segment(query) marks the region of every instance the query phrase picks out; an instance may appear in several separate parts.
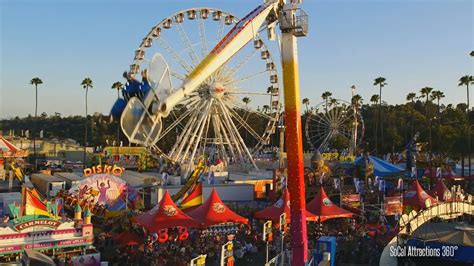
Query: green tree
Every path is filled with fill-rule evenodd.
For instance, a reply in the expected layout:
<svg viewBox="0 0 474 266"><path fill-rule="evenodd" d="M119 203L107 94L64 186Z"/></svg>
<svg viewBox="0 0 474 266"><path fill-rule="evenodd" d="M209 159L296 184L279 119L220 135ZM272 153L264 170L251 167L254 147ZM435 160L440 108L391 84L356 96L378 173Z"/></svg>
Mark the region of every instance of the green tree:
<svg viewBox="0 0 474 266"><path fill-rule="evenodd" d="M308 107L310 103L310 102L309 98L304 98L302 101L302 102L306 107L306 113L310 112L309 111Z"/></svg>
<svg viewBox="0 0 474 266"><path fill-rule="evenodd" d="M383 147L384 141L384 131L383 122L384 122L382 109L382 88L387 85L386 80L384 77L379 77L375 79L374 80L374 86L379 86L379 112L380 120L381 140L381 144L382 142L381 148L381 152L384 153Z"/></svg>
<svg viewBox="0 0 474 266"><path fill-rule="evenodd" d="M36 157L36 139L37 121L37 117L38 97L38 85L44 84L43 83L43 82L40 78L36 77L30 81L30 84L34 86L35 88L35 121L33 127L33 145L34 153L33 157L34 163L34 168L35 172L37 170Z"/></svg>
<svg viewBox="0 0 474 266"><path fill-rule="evenodd" d="M469 175L471 175L471 160L470 139L470 112L469 89L469 85L474 84L474 80L473 76L467 75L463 76L459 79L458 87L459 86L466 86L467 99L466 103L467 103L466 113L467 119L467 125L468 145L468 151L469 171Z"/></svg>
<svg viewBox="0 0 474 266"><path fill-rule="evenodd" d="M85 169L86 163L86 148L88 144L88 137L87 139L88 131L88 92L89 88L93 88L93 82L90 78L86 77L81 83L81 86L86 90L85 97L85 122L84 141L84 145L83 158L84 162L83 163Z"/></svg>

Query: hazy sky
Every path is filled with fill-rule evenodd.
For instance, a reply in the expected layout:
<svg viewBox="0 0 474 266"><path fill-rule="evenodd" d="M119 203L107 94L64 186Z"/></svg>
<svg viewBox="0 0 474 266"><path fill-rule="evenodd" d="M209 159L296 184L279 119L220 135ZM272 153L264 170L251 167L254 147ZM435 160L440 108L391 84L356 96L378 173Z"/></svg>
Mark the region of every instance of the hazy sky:
<svg viewBox="0 0 474 266"><path fill-rule="evenodd" d="M406 94L427 86L444 91L446 98L441 102L456 103L465 101L465 89L457 86L458 80L462 75L473 74L473 60L468 54L474 47L474 0L344 0L306 0L302 6L307 11L310 21L310 32L308 37L299 39L301 95L310 99L313 104L320 102L322 92L329 89L337 98L350 99L350 85L356 85L365 102L378 91L372 84L375 77L385 76L389 85L384 90L383 98L390 103L403 103ZM1 17L0 26L1 35L0 42L0 117L24 116L34 112L34 89L29 83L32 77L39 76L44 83L39 90L39 112L70 114L82 114L84 110L84 91L79 83L87 76L93 79L94 87L90 93L89 111L108 113L117 93L110 89L112 83L121 79L121 73L127 69L133 58L134 51L153 25L177 11L192 7L218 7L242 17L263 1L244 0L199 1L195 0L170 1L90 0L82 1L60 0L51 1L27 0L0 0Z"/></svg>

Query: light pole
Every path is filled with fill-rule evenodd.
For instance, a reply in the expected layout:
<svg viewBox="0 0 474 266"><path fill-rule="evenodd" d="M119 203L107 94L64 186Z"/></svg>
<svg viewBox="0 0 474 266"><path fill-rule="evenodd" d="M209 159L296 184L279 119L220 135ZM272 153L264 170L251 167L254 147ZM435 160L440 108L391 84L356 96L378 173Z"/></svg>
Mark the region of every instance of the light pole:
<svg viewBox="0 0 474 266"><path fill-rule="evenodd" d="M269 241L273 240L272 239L272 221L266 221L263 226L264 226L263 231L263 239L266 243L266 263L268 263L269 259Z"/></svg>
<svg viewBox="0 0 474 266"><path fill-rule="evenodd" d="M229 265L229 266L233 265L233 245L232 241L229 241L223 245L221 249L221 257L220 266L222 266ZM226 262L226 258L227 260L227 265Z"/></svg>
<svg viewBox="0 0 474 266"><path fill-rule="evenodd" d="M206 261L207 254L202 254L194 258L190 261L190 266L201 266L205 265L205 261Z"/></svg>
<svg viewBox="0 0 474 266"><path fill-rule="evenodd" d="M281 235L281 257L282 265L284 262L284 237L287 227L286 217L286 213L282 213L280 216L279 223L279 227Z"/></svg>

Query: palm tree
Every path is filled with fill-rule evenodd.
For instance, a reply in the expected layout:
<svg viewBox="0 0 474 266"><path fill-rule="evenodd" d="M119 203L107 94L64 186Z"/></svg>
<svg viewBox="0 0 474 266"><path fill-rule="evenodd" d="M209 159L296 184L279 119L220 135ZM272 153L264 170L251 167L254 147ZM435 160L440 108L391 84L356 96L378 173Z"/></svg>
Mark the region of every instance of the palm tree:
<svg viewBox="0 0 474 266"><path fill-rule="evenodd" d="M374 108L373 107L374 111L374 131L375 149L375 153L377 153L378 149L377 150L378 138L378 133L377 135L378 129L378 113L376 109ZM379 101L380 99L379 95L375 94L371 96L370 101L373 105L372 106L376 105Z"/></svg>
<svg viewBox="0 0 474 266"><path fill-rule="evenodd" d="M358 94L357 94L353 96L351 100L352 105L353 105L357 108L359 108L362 103L363 97Z"/></svg>
<svg viewBox="0 0 474 266"><path fill-rule="evenodd" d="M302 102L306 107L306 113L310 112L309 111L308 107L310 103L310 102L309 98L303 98Z"/></svg>
<svg viewBox="0 0 474 266"><path fill-rule="evenodd" d="M328 101L329 99L332 95L332 93L328 91L325 91L321 96L322 98L325 102L325 107L327 113Z"/></svg>
<svg viewBox="0 0 474 266"><path fill-rule="evenodd" d="M81 84L86 91L85 98L85 127L84 142L83 161L84 159L83 165L85 169L86 163L86 153L87 141L88 121L88 100L87 102L88 96L88 90L89 88L93 88L93 83L91 79L87 77L87 78L84 79Z"/></svg>
<svg viewBox="0 0 474 266"><path fill-rule="evenodd" d="M414 133L414 107L415 103L414 101L416 98L416 93L409 93L408 95L407 93L406 100L410 102L411 102L411 138L409 139L413 139Z"/></svg>
<svg viewBox="0 0 474 266"><path fill-rule="evenodd" d="M245 98L242 98L242 100L245 104L246 105L246 109L248 109L248 105L251 101L251 99L247 97L243 97Z"/></svg>
<svg viewBox="0 0 474 266"><path fill-rule="evenodd" d="M354 131L352 147L353 149L352 151L354 155L356 153L357 145L358 145L357 140L357 129L358 127L357 114L361 105L362 105L362 95L361 97L358 93L351 98L351 103L353 107L354 113Z"/></svg>
<svg viewBox="0 0 474 266"><path fill-rule="evenodd" d="M441 91L432 91L431 95L431 99L433 100L437 100L437 103L438 123L439 125L440 119L440 100L445 97L444 93Z"/></svg>
<svg viewBox="0 0 474 266"><path fill-rule="evenodd" d="M467 119L468 139L468 150L469 170L469 177L471 174L471 160L470 139L470 111L469 90L469 85L474 84L474 80L473 76L467 75L460 77L458 86L466 86L467 98L467 109L466 113ZM464 177L464 169L462 173ZM471 51L471 56L473 56L472 52Z"/></svg>
<svg viewBox="0 0 474 266"><path fill-rule="evenodd" d="M469 85L474 84L474 77L469 75L464 75L466 76L462 76L459 80L459 82L458 86L466 86L467 98L467 107L469 113L470 104L469 99Z"/></svg>
<svg viewBox="0 0 474 266"><path fill-rule="evenodd" d="M421 98L424 97L426 98L425 105L425 115L428 120L429 126L429 164L431 170L431 166L432 142L432 134L431 121L431 117L429 113L428 112L428 103L430 99L430 95L433 90L433 88L429 87L425 87L420 90L421 96L420 95Z"/></svg>
<svg viewBox="0 0 474 266"><path fill-rule="evenodd" d="M379 86L379 108L380 120L381 138L382 145L381 146L381 152L383 153L384 134L383 127L383 114L381 109L382 101L382 89L386 84L387 86L386 79L383 77L379 77L374 80L374 86Z"/></svg>
<svg viewBox="0 0 474 266"><path fill-rule="evenodd" d="M421 96L421 98L425 97L425 114L427 117L428 113L428 104L431 92L433 91L433 88L429 87L425 87L420 90Z"/></svg>
<svg viewBox="0 0 474 266"><path fill-rule="evenodd" d="M38 85L43 84L43 82L40 78L36 77L30 81L30 84L35 86L35 122L33 128L34 128L33 133L33 137L34 161L34 168L35 172L37 170L36 165L36 136L35 138L36 132L37 115L38 99Z"/></svg>
<svg viewBox="0 0 474 266"><path fill-rule="evenodd" d="M116 83L115 81L111 87L112 89L116 89L117 91L117 100L119 100L120 96L120 92L123 88L124 86L121 82L117 81ZM118 122L117 129L117 147L119 146L120 138L120 127Z"/></svg>
<svg viewBox="0 0 474 266"><path fill-rule="evenodd" d="M268 113L270 110L270 106L268 105L264 105L262 106L262 110L264 113Z"/></svg>

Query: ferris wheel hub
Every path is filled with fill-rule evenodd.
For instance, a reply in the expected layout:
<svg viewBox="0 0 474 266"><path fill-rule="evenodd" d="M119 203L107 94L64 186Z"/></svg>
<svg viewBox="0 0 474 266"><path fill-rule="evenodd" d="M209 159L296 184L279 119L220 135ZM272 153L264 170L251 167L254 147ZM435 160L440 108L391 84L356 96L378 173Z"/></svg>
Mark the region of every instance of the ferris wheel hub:
<svg viewBox="0 0 474 266"><path fill-rule="evenodd" d="M218 83L214 83L209 86L209 93L212 98L219 99L223 97L224 93L226 90L224 86L222 84Z"/></svg>

